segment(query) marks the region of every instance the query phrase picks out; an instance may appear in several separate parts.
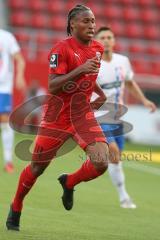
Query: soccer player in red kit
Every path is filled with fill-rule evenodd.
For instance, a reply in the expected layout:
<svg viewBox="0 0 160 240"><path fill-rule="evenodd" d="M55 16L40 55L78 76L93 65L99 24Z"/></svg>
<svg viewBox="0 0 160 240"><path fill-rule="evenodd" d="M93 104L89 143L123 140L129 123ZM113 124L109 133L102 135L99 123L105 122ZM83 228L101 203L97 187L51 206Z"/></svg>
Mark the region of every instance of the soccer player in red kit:
<svg viewBox="0 0 160 240"><path fill-rule="evenodd" d="M92 112L92 108L97 109L103 104L106 98L100 87L96 84L96 80L100 65L100 58L103 53L103 49L102 45L93 39L95 30L95 18L90 8L82 5L78 5L70 11L68 15L68 23L67 32L70 37L58 43L51 51L49 58L50 62L49 73L49 92L50 96L46 105L38 134L35 140L35 145L31 163L21 172L17 191L11 205L6 224L8 230L19 230L20 217L23 204L23 200L34 184L36 180L43 172L55 156L57 151L70 136L85 150L88 158L76 172L69 174L62 174L58 179L63 189L62 201L66 210L70 210L73 205L73 194L75 185L83 181L89 181L101 175L106 171L108 164L108 146L105 137ZM90 106L90 98L94 90L99 96Z"/></svg>

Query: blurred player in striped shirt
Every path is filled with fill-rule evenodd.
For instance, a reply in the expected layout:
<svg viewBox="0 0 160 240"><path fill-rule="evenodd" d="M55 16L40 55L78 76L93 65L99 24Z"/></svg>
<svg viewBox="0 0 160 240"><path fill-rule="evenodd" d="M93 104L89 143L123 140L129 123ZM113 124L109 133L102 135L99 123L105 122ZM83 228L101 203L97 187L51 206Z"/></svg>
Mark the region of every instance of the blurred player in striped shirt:
<svg viewBox="0 0 160 240"><path fill-rule="evenodd" d="M10 32L0 29L0 123L2 139L3 152L5 167L4 165L4 170L9 173L13 173L14 169L12 156L12 152L14 135L13 131L9 125L8 120L9 122L9 115L12 110L12 102L14 74L14 60L16 64L16 74L15 85L18 90L24 90L25 86L24 74L25 64L23 57L21 53L20 48L14 36Z"/></svg>
<svg viewBox="0 0 160 240"><path fill-rule="evenodd" d="M115 37L113 32L111 28L107 27L102 27L97 31L96 36L96 40L100 42L104 47L104 51L101 62L101 65L97 80L99 84L103 90L107 98L107 102L112 103L112 109L115 113L115 117L117 117L117 114L124 102L123 102L125 86L129 91L130 93L146 107L150 109L153 113L156 109L155 104L146 98L141 90L133 78L134 74L129 60L126 56L112 52L115 45ZM105 123L101 124L101 126L107 138L109 145L110 153L110 162L108 167L108 171L113 183L118 191L120 202L120 206L123 208L136 208L136 204L134 204L127 191L125 185L125 178L124 173L122 167L121 157L121 153L124 148L124 139L123 130L125 134L125 127L122 120L122 124L116 126L121 128L122 134L116 134L113 128L114 124ZM104 115L104 111L99 110L94 114L98 117ZM121 112L119 112L119 116L121 116ZM95 97L93 95L93 100Z"/></svg>

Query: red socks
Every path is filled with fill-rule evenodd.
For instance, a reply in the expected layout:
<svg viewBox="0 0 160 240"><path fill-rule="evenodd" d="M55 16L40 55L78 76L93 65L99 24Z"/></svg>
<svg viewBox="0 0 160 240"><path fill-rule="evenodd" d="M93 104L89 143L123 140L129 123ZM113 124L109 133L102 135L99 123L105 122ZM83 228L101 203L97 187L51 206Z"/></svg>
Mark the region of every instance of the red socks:
<svg viewBox="0 0 160 240"><path fill-rule="evenodd" d="M20 176L19 182L16 194L13 201L12 206L13 210L19 212L21 212L23 205L23 201L25 197L28 193L36 181L37 177L33 175L32 170L31 172L31 167L29 164L22 172ZM89 181L103 174L104 171L100 171L96 170L96 169L90 160L86 160L82 165L80 169L79 169L75 172L71 174L68 174L67 182L66 184L67 188L72 189L76 185L83 181Z"/></svg>
<svg viewBox="0 0 160 240"><path fill-rule="evenodd" d="M96 169L90 160L86 160L82 165L80 169L79 169L75 172L71 174L68 174L66 186L70 189L75 188L73 187L83 181L89 181L103 174L104 172L96 170Z"/></svg>
<svg viewBox="0 0 160 240"><path fill-rule="evenodd" d="M31 170L31 166L29 164L22 172L19 179L19 182L16 194L13 201L12 206L13 210L19 212L21 212L23 205L23 200L24 198L30 190L34 184L37 178L37 177L32 174Z"/></svg>

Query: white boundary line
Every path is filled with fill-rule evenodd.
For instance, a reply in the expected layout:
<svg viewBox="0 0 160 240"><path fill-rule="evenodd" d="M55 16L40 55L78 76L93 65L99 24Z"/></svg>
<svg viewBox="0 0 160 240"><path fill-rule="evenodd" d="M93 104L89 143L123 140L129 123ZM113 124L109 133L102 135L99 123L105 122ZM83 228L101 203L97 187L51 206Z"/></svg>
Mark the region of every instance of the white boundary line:
<svg viewBox="0 0 160 240"><path fill-rule="evenodd" d="M130 162L131 163L126 163L125 161L124 166L125 167L130 168L140 171L152 174L159 176L160 176L160 168L158 168L146 165L139 163L141 164Z"/></svg>

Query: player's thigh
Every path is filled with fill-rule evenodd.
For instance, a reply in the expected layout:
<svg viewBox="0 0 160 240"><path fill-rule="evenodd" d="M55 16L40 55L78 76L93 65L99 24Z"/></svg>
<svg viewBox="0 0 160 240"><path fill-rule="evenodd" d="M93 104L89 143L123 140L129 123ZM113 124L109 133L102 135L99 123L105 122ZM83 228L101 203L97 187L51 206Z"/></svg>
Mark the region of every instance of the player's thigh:
<svg viewBox="0 0 160 240"><path fill-rule="evenodd" d="M114 163L119 163L119 162L121 158L121 153L117 144L116 141L111 141L113 142L109 142L109 162Z"/></svg>
<svg viewBox="0 0 160 240"><path fill-rule="evenodd" d="M119 163L120 159L121 151L120 151L122 144L123 136L114 136L113 131L116 126L113 126L109 124L101 124L101 127L105 136L106 136L109 147L109 155L110 153L109 161L112 163Z"/></svg>
<svg viewBox="0 0 160 240"><path fill-rule="evenodd" d="M77 130L73 137L75 141L79 144L81 148L85 150L90 159L97 169L98 168L104 168L104 166L107 166L108 162L108 153L109 155L108 146L106 141L106 137L105 137L101 128L92 114L91 113L91 117L87 120L84 122L85 121L80 121L78 122L76 127Z"/></svg>
<svg viewBox="0 0 160 240"><path fill-rule="evenodd" d="M37 172L34 174L40 175L44 170L50 163L54 158L55 157L58 150L69 137L69 135L65 134L61 139L39 135L37 135L35 141L34 146L34 150L32 156L32 162L31 164L33 171Z"/></svg>
<svg viewBox="0 0 160 240"><path fill-rule="evenodd" d="M121 136L117 136L116 139L115 137L117 145L121 153L123 151L125 142L125 138L124 135L119 135Z"/></svg>
<svg viewBox="0 0 160 240"><path fill-rule="evenodd" d="M49 162L55 157L57 152L59 149L63 144L69 137L70 136L65 135L64 137L60 139L52 137L43 136L41 135L37 135L35 141L34 145L34 149L32 157L33 162L42 163Z"/></svg>
<svg viewBox="0 0 160 240"><path fill-rule="evenodd" d="M74 131L73 138L81 148L85 150L87 147L89 145L93 143L93 144L97 142L107 142L105 135L104 135L102 130L96 119L91 114L91 118L81 121L81 118L78 122L77 120L76 126L74 126Z"/></svg>

